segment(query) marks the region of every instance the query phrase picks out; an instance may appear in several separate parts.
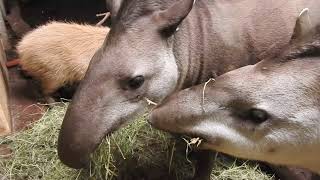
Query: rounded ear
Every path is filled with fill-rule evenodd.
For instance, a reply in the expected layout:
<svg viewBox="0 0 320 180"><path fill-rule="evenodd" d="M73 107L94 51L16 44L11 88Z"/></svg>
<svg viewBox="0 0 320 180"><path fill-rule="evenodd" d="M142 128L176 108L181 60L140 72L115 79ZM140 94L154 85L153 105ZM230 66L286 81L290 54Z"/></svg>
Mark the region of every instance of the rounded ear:
<svg viewBox="0 0 320 180"><path fill-rule="evenodd" d="M124 0L106 0L107 10L109 10L111 14L111 16L112 22L115 17L116 17L119 10L123 1Z"/></svg>
<svg viewBox="0 0 320 180"><path fill-rule="evenodd" d="M299 16L296 21L293 34L291 38L291 41L299 40L300 39L308 34L312 33L313 28L311 22L309 14L309 10L310 9L306 8L304 9L303 9L299 15Z"/></svg>
<svg viewBox="0 0 320 180"><path fill-rule="evenodd" d="M195 4L196 0L180 0L176 2L173 5L168 8L164 10L158 11L153 14L153 18L159 28L160 32L167 36L170 36L175 32L179 25L192 9L193 5Z"/></svg>

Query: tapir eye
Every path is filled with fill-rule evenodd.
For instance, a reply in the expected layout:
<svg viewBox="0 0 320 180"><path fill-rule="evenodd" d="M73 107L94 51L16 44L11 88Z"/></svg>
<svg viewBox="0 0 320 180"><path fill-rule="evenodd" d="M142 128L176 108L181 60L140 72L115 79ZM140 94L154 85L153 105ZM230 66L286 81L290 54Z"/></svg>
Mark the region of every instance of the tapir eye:
<svg viewBox="0 0 320 180"><path fill-rule="evenodd" d="M262 123L266 121L267 119L268 121L269 115L266 111L259 109L253 108L249 110L247 116L248 119L255 123Z"/></svg>
<svg viewBox="0 0 320 180"><path fill-rule="evenodd" d="M128 87L133 90L140 88L143 84L145 80L143 76L142 75L138 75L140 76L137 76L133 78L128 81Z"/></svg>

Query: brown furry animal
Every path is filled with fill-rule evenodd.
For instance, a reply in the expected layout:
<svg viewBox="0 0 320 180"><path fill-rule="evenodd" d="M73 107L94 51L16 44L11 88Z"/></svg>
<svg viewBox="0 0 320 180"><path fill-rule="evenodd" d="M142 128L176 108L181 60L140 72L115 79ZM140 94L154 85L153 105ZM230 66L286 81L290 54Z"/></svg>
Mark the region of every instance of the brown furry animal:
<svg viewBox="0 0 320 180"><path fill-rule="evenodd" d="M73 84L82 80L88 67L90 61L95 52L101 47L110 29L106 27L100 27L88 25L83 25L72 23L51 22L42 26L41 26L30 32L20 41L17 47L17 51L20 57L21 61L20 63L23 70L29 75L35 79L40 81L43 94L48 97L60 88L68 84Z"/></svg>

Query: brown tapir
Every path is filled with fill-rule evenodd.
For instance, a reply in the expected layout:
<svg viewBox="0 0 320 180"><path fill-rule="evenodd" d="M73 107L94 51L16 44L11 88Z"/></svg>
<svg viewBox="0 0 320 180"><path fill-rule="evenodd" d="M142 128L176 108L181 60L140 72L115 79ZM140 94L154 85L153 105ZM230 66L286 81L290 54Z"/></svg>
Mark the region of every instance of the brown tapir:
<svg viewBox="0 0 320 180"><path fill-rule="evenodd" d="M279 54L270 56L255 65L249 65L227 73L210 82L187 89L172 95L152 111L149 121L154 127L176 133L188 134L203 138L205 142L200 147L215 150L243 158L265 161L276 164L299 166L320 173L320 68L320 26L307 32L301 25L309 22L299 20L295 35L291 45L285 48Z"/></svg>
<svg viewBox="0 0 320 180"><path fill-rule="evenodd" d="M316 0L298 0L294 1L284 0L273 1L259 0L242 0L238 1L212 0L107 0L113 16L111 30L103 46L94 56L85 77L74 96L64 119L59 136L58 145L58 154L63 163L74 168L80 168L88 164L89 156L101 141L103 137L142 114L148 105L146 98L156 102L160 101L177 90L189 87L206 81L210 78L242 66L254 63L266 54L279 52L279 48L288 43L292 34L296 19L303 8L307 7L314 8L319 7L320 1Z"/></svg>

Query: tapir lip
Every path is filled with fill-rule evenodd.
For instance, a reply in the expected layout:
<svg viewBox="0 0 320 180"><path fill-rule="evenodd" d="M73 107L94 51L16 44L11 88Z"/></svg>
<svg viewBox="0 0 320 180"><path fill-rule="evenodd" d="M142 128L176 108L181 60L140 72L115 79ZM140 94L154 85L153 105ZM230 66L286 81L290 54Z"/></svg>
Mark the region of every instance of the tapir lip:
<svg viewBox="0 0 320 180"><path fill-rule="evenodd" d="M97 141L91 146L93 148L89 148L86 152L81 153L82 151L79 153L76 148L75 145L69 144L66 149L63 141L61 139L62 135L59 135L58 146L58 154L59 158L63 163L71 168L78 169L85 168L89 168L90 162L91 160L90 155L95 151L105 138L113 133L117 129L113 129L109 131L108 131Z"/></svg>
<svg viewBox="0 0 320 180"><path fill-rule="evenodd" d="M100 113L96 113L96 116L91 118L92 112L90 116L86 111L80 112L75 112L77 106L70 104L67 111L60 130L58 141L58 155L61 161L66 165L72 168L76 169L85 168L89 166L90 160L90 156L97 148L101 143L106 136L110 135L128 123L135 118L127 117L117 117L119 118L104 117L105 111Z"/></svg>
<svg viewBox="0 0 320 180"><path fill-rule="evenodd" d="M72 168L77 169L85 168L89 168L90 163L91 159L90 157L91 155L98 147L106 137L110 135L118 129L120 128L123 123L119 123L119 125L110 129L106 129L104 134L97 140L95 141L91 141L91 145L84 149L79 148L79 146L83 147L82 146L78 144L71 144L74 141L69 141L68 139L69 137L64 134L63 131L59 131L62 133L59 134L58 143L58 155L61 161L66 165ZM68 142L71 142L69 145Z"/></svg>

